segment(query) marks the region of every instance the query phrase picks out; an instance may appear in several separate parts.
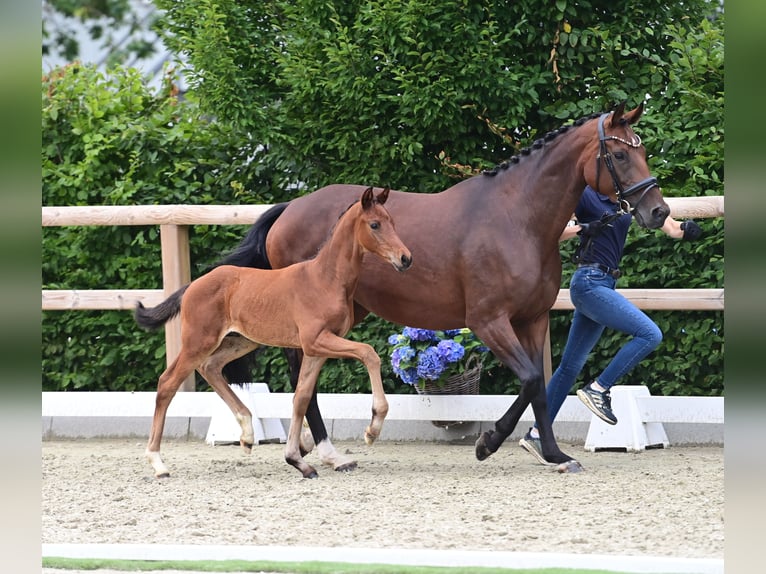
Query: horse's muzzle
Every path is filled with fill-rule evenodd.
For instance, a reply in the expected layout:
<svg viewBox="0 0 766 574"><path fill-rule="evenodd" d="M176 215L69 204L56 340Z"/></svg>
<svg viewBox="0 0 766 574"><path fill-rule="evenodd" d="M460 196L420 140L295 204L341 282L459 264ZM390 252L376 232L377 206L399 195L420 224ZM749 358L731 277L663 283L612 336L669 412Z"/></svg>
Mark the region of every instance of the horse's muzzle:
<svg viewBox="0 0 766 574"><path fill-rule="evenodd" d="M670 207L663 201L661 205L655 207L650 210L647 218L641 209L636 210L635 217L639 226L649 229L657 229L663 226L666 219L670 214Z"/></svg>
<svg viewBox="0 0 766 574"><path fill-rule="evenodd" d="M412 264L412 257L407 255L402 255L399 262L392 262L397 271L402 272L407 270Z"/></svg>

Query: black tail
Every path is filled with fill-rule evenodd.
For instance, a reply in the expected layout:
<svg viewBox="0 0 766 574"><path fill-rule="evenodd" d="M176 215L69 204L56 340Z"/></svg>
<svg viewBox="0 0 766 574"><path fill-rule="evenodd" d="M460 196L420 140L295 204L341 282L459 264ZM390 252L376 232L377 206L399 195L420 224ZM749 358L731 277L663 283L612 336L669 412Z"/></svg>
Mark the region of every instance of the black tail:
<svg viewBox="0 0 766 574"><path fill-rule="evenodd" d="M138 302L134 313L134 317L137 323L146 330L155 330L162 326L169 320L178 314L180 310L182 297L189 286L189 283L179 289L164 301L155 307L147 308L140 302Z"/></svg>
<svg viewBox="0 0 766 574"><path fill-rule="evenodd" d="M267 235L276 220L288 206L289 201L275 205L259 217L238 247L213 266L232 265L243 267L249 267L265 269L271 269L271 265L267 257L265 244Z"/></svg>

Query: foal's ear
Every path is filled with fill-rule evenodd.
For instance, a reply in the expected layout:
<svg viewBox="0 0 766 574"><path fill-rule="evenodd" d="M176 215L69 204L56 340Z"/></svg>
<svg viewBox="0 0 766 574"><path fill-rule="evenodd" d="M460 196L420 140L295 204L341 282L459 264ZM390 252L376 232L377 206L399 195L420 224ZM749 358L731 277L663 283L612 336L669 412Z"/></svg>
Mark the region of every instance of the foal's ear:
<svg viewBox="0 0 766 574"><path fill-rule="evenodd" d="M386 201L389 195L390 189L389 187L385 187L376 197L376 202L381 205L385 204Z"/></svg>
<svg viewBox="0 0 766 574"><path fill-rule="evenodd" d="M369 209L372 207L374 199L373 191L373 187L368 187L363 193L361 198L362 208L365 210Z"/></svg>

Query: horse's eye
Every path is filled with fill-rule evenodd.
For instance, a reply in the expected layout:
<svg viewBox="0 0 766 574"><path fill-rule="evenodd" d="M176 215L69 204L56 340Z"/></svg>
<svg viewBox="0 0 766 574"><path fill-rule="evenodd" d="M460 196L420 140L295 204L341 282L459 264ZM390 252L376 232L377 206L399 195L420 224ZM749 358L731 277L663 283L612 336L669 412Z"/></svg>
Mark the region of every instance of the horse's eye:
<svg viewBox="0 0 766 574"><path fill-rule="evenodd" d="M376 230L380 228L380 223L376 221L374 221L370 223L370 227L374 230Z"/></svg>
<svg viewBox="0 0 766 574"><path fill-rule="evenodd" d="M621 161L625 159L626 158L626 154L625 153L621 151L618 151L614 153L614 155L616 159Z"/></svg>

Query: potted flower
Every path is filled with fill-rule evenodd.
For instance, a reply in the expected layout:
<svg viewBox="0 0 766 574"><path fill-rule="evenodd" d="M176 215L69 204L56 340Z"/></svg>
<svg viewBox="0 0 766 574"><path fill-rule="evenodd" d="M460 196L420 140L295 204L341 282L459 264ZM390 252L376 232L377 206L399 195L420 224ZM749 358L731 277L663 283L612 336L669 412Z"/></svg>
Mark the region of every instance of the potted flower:
<svg viewBox="0 0 766 574"><path fill-rule="evenodd" d="M467 328L440 331L405 327L402 332L389 336L388 343L392 346L390 357L394 372L403 382L414 386L419 394L478 394L478 383L484 357L489 349Z"/></svg>

